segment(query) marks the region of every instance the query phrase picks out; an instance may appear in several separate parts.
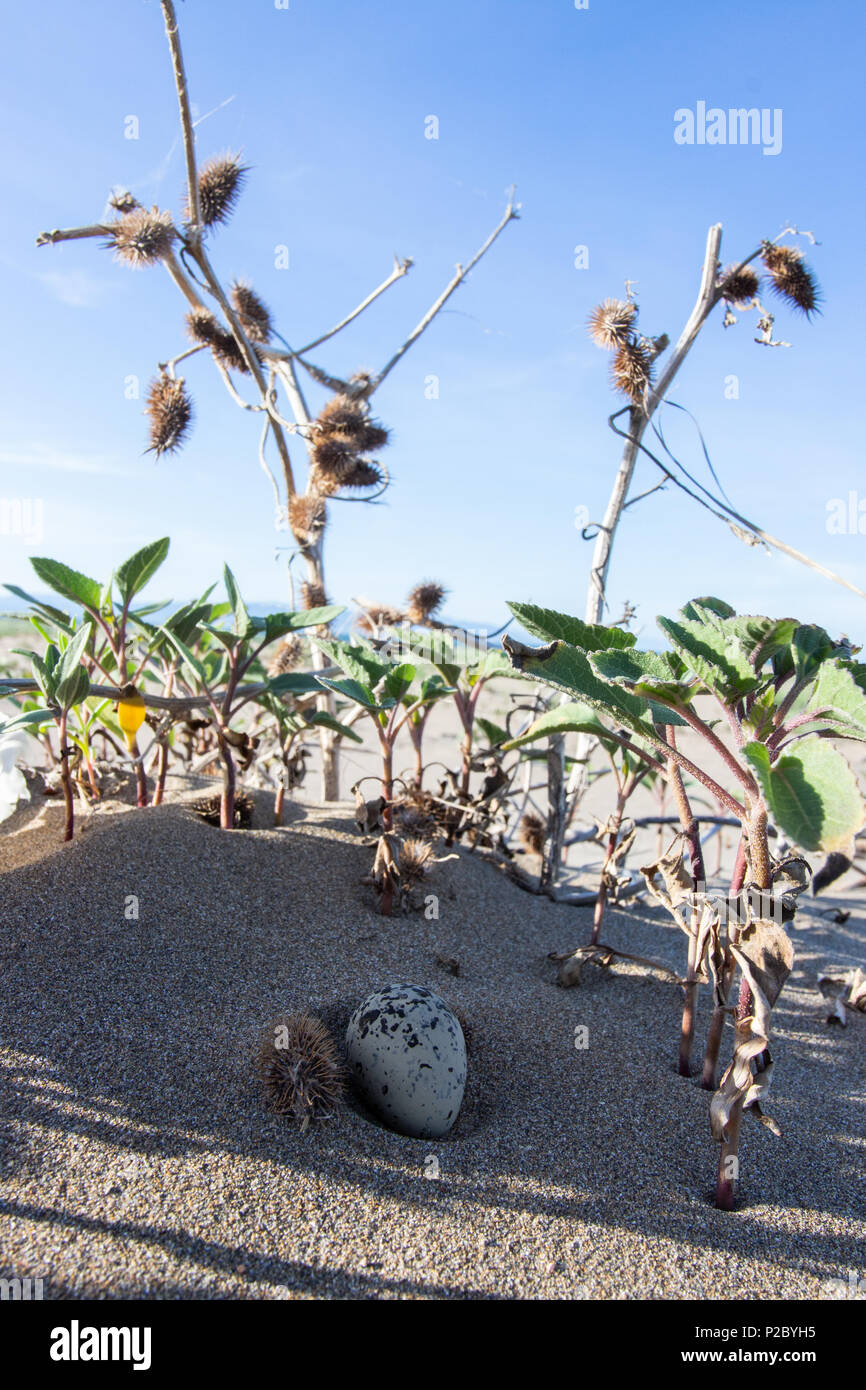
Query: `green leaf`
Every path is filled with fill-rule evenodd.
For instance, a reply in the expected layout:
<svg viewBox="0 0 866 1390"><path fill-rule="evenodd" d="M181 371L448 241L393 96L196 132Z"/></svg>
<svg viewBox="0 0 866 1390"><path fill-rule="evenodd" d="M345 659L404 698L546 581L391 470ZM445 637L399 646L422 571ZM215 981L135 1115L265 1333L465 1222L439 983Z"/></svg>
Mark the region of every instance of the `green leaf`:
<svg viewBox="0 0 866 1390"><path fill-rule="evenodd" d="M516 669L533 678L553 686L609 715L620 724L643 737L652 739L653 712L647 701L601 679L592 668L587 655L561 641L534 651L506 636L503 644L511 657ZM681 722L678 715L665 711L665 722L676 723Z"/></svg>
<svg viewBox="0 0 866 1390"><path fill-rule="evenodd" d="M311 672L288 672L276 676L269 679L267 685L268 691L275 695L295 694L300 695L314 692L319 689L319 683L317 677Z"/></svg>
<svg viewBox="0 0 866 1390"><path fill-rule="evenodd" d="M148 544L142 548L120 565L115 574L115 581L124 607L128 607L130 601L149 581L163 563L168 553L171 540L166 537Z"/></svg>
<svg viewBox="0 0 866 1390"><path fill-rule="evenodd" d="M543 641L561 640L584 651L595 651L611 649L625 649L633 646L636 640L635 635L621 628L586 624L577 618L531 604L509 602L507 606L524 628L534 636Z"/></svg>
<svg viewBox="0 0 866 1390"><path fill-rule="evenodd" d="M304 723L311 726L319 726L326 727L357 743L362 743L363 739L353 728L343 723L325 711L316 711L304 714Z"/></svg>
<svg viewBox="0 0 866 1390"><path fill-rule="evenodd" d="M792 618L774 619L761 615L739 615L720 622L720 629L734 637L757 672L770 659L789 647L798 625L797 620Z"/></svg>
<svg viewBox="0 0 866 1390"><path fill-rule="evenodd" d="M177 651L181 659L182 669L186 678L194 690L198 689L203 691L207 683L207 678L204 666L189 647L174 633L164 626L160 630L172 648Z"/></svg>
<svg viewBox="0 0 866 1390"><path fill-rule="evenodd" d="M224 565L223 576L226 589L234 616L234 627L236 635L243 639L249 636L255 630L255 626L251 619L234 576L228 565Z"/></svg>
<svg viewBox="0 0 866 1390"><path fill-rule="evenodd" d="M738 640L732 635L725 634L705 621L695 620L674 621L660 616L657 623L685 664L702 682L726 704L736 703L742 696L759 687L760 680Z"/></svg>
<svg viewBox="0 0 866 1390"><path fill-rule="evenodd" d="M689 705L694 693L686 682L681 681L682 663L668 653L643 652L633 649L625 651L607 651L594 653L589 657L592 668L602 679L622 685L640 695L660 701L681 709Z"/></svg>
<svg viewBox="0 0 866 1390"><path fill-rule="evenodd" d="M416 669L413 665L405 663L390 669L384 679L383 688L385 694L396 702L402 701L416 677L417 673Z"/></svg>
<svg viewBox="0 0 866 1390"><path fill-rule="evenodd" d="M863 827L866 811L854 774L843 755L824 739L814 735L797 742L772 765L767 747L756 742L748 743L743 751L756 774L771 814L778 827L805 851L849 851L854 835Z"/></svg>
<svg viewBox="0 0 866 1390"><path fill-rule="evenodd" d="M328 656L332 664L339 666L351 679L372 690L377 686L389 670L389 663L381 661L366 647L352 645L341 641L319 638L310 638L311 642Z"/></svg>
<svg viewBox="0 0 866 1390"><path fill-rule="evenodd" d="M680 611L684 619L701 621L710 613L722 618L731 618L735 616L735 609L724 601L711 596L698 598L689 601Z"/></svg>
<svg viewBox="0 0 866 1390"><path fill-rule="evenodd" d="M298 612L285 612L269 614L265 619L265 625L268 641L272 641L291 632L318 626L327 626L345 611L345 606L329 605Z"/></svg>
<svg viewBox="0 0 866 1390"><path fill-rule="evenodd" d="M554 707L536 718L522 734L503 743L502 751L511 751L543 738L571 732L584 733L600 739L610 735L610 731L603 723L590 705L580 702L568 702Z"/></svg>
<svg viewBox="0 0 866 1390"><path fill-rule="evenodd" d="M318 684L339 694L370 711L377 712L382 708L376 702L371 690L366 685L352 678L338 680L318 675L316 679Z"/></svg>
<svg viewBox="0 0 866 1390"><path fill-rule="evenodd" d="M43 557L30 557L30 562L39 579L54 591L94 612L98 612L100 608L101 589L98 582L58 561Z"/></svg>
<svg viewBox="0 0 866 1390"><path fill-rule="evenodd" d="M508 733L505 729L494 722L482 717L478 717L476 721L487 739L489 744L494 748L500 747L504 744L508 737Z"/></svg>
<svg viewBox="0 0 866 1390"><path fill-rule="evenodd" d="M835 645L826 630L817 625L811 624L797 627L792 638L792 657L796 680L800 682L811 677L834 649Z"/></svg>
<svg viewBox="0 0 866 1390"><path fill-rule="evenodd" d="M72 632L70 615L48 604L38 600L16 585L7 584L3 586L10 592L29 603L35 612L48 619L67 633Z"/></svg>
<svg viewBox="0 0 866 1390"><path fill-rule="evenodd" d="M0 736L7 734L22 728L43 726L53 722L53 715L48 709L33 709L18 714L9 720L0 724Z"/></svg>
<svg viewBox="0 0 866 1390"><path fill-rule="evenodd" d="M830 727L840 736L866 741L866 665L847 661L823 662L804 712L814 711L816 720L826 727Z"/></svg>
<svg viewBox="0 0 866 1390"><path fill-rule="evenodd" d="M89 674L80 662L92 633L92 628L88 623L78 631L69 643L62 655L53 673L54 685L54 697L61 708L68 709L85 697L89 688Z"/></svg>

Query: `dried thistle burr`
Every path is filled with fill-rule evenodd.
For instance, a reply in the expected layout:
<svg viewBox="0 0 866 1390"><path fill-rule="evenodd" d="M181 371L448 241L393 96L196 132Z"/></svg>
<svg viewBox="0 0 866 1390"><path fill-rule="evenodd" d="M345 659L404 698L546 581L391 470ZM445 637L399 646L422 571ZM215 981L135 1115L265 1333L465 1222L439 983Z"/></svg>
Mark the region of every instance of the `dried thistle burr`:
<svg viewBox="0 0 866 1390"><path fill-rule="evenodd" d="M617 391L629 397L634 404L642 404L652 380L652 359L648 348L642 341L632 340L619 347L613 359L611 370L612 384Z"/></svg>
<svg viewBox="0 0 866 1390"><path fill-rule="evenodd" d="M186 315L187 328L190 336L193 340L210 347L215 358L228 368L243 373L248 373L249 369L245 359L233 335L222 327L214 315L205 309L195 308Z"/></svg>
<svg viewBox="0 0 866 1390"><path fill-rule="evenodd" d="M345 1092L345 1075L334 1039L323 1022L308 1012L277 1018L268 1030L261 1044L258 1057L258 1072L264 1088L266 1104L277 1114L288 1116L300 1123L301 1132L305 1132L313 1120L331 1115L340 1103Z"/></svg>
<svg viewBox="0 0 866 1390"><path fill-rule="evenodd" d="M762 245L762 260L769 273L773 290L807 317L819 310L820 292L816 277L804 260L801 251L797 248L764 241Z"/></svg>
<svg viewBox="0 0 866 1390"><path fill-rule="evenodd" d="M528 811L523 816L520 823L519 834L521 843L528 852L539 857L543 855L546 833L546 828L543 819L534 812Z"/></svg>
<svg viewBox="0 0 866 1390"><path fill-rule="evenodd" d="M111 229L109 240L104 245L109 249L113 249L117 259L137 269L158 263L171 251L177 235L170 213L154 207L149 210L134 206L132 210L123 215Z"/></svg>
<svg viewBox="0 0 866 1390"><path fill-rule="evenodd" d="M304 655L304 644L301 638L293 634L285 639L272 659L268 667L268 676L272 677L289 672L296 669Z"/></svg>
<svg viewBox="0 0 866 1390"><path fill-rule="evenodd" d="M199 204L202 225L208 227L226 222L234 209L248 170L241 164L239 154L227 154L212 158L201 168L198 181ZM191 211L187 202L185 218L190 219Z"/></svg>
<svg viewBox="0 0 866 1390"><path fill-rule="evenodd" d="M407 892L423 880L426 875L430 873L436 863L432 843L419 837L411 837L404 840L400 846L399 859L402 891Z"/></svg>
<svg viewBox="0 0 866 1390"><path fill-rule="evenodd" d="M734 266L729 266L719 276L719 286L724 299L737 307L747 307L758 294L760 287L760 277L749 265L738 269Z"/></svg>
<svg viewBox="0 0 866 1390"><path fill-rule="evenodd" d="M109 199L109 205L113 210L122 215L128 214L140 206L137 199L128 190L118 189L112 193Z"/></svg>
<svg viewBox="0 0 866 1390"><path fill-rule="evenodd" d="M327 598L325 590L321 584L304 581L301 586L301 592L303 607L307 611L327 605Z"/></svg>
<svg viewBox="0 0 866 1390"><path fill-rule="evenodd" d="M322 497L309 494L294 493L289 501L289 522L293 535L303 544L311 544L327 524L327 511L326 504Z"/></svg>
<svg viewBox="0 0 866 1390"><path fill-rule="evenodd" d="M417 625L429 624L441 608L448 591L438 582L426 580L414 587L408 596L407 603L407 616L410 622Z"/></svg>
<svg viewBox="0 0 866 1390"><path fill-rule="evenodd" d="M342 484L342 488L353 489L368 489L375 486L380 486L385 480L385 475L377 463L373 461L358 459L355 464L345 475Z"/></svg>
<svg viewBox="0 0 866 1390"><path fill-rule="evenodd" d="M162 454L174 452L184 443L191 425L193 412L191 400L186 390L184 378L173 378L163 373L152 382L149 390L145 412L149 416L151 442L147 452L154 452L158 459Z"/></svg>
<svg viewBox="0 0 866 1390"><path fill-rule="evenodd" d="M237 281L232 286L231 295L233 304L245 333L250 342L267 343L273 332L270 312L253 289L245 282Z"/></svg>
<svg viewBox="0 0 866 1390"><path fill-rule="evenodd" d="M218 793L199 799L192 803L192 809L195 815L207 823L219 828L221 824L221 798ZM255 805L253 798L245 793L236 793L234 800L234 829L247 829L251 828Z"/></svg>
<svg viewBox="0 0 866 1390"><path fill-rule="evenodd" d="M607 350L614 350L627 344L631 336L638 312L637 306L633 302L609 298L592 310L588 322L588 332L597 345Z"/></svg>

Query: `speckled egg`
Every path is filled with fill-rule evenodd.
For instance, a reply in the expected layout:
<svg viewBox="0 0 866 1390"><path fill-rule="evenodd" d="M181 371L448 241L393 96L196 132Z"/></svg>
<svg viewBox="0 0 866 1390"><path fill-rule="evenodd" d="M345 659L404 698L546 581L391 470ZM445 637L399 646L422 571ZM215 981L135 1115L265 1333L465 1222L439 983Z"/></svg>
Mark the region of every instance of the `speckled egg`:
<svg viewBox="0 0 866 1390"><path fill-rule="evenodd" d="M465 1039L458 1019L443 999L422 985L392 984L368 996L356 1009L347 1027L346 1044L350 1067L369 1105L391 1128L410 1136L434 1139L446 1134L457 1118L464 1094L467 1067Z"/></svg>

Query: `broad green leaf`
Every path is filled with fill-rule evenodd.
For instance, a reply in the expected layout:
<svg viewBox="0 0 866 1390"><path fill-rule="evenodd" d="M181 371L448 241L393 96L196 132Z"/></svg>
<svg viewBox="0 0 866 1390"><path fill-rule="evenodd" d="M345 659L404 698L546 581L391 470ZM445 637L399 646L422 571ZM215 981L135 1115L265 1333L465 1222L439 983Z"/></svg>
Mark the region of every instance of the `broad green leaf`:
<svg viewBox="0 0 866 1390"><path fill-rule="evenodd" d="M353 680L372 691L384 677L389 669L389 663L380 661L367 647L351 645L341 641L319 638L311 638L312 643L329 657L332 664L337 665Z"/></svg>
<svg viewBox="0 0 866 1390"><path fill-rule="evenodd" d="M416 677L417 673L416 668L412 665L404 663L390 669L385 676L382 687L386 695L396 702L402 701Z"/></svg>
<svg viewBox="0 0 866 1390"><path fill-rule="evenodd" d="M584 651L594 651L612 649L625 649L633 646L636 640L635 635L621 628L588 624L577 618L531 604L507 602L507 606L524 628L534 636L543 641L561 640Z"/></svg>
<svg viewBox="0 0 866 1390"><path fill-rule="evenodd" d="M115 582L123 604L126 608L134 595L143 589L165 560L170 546L170 539L166 537L146 545L122 563L115 573Z"/></svg>
<svg viewBox="0 0 866 1390"><path fill-rule="evenodd" d="M317 683L370 711L379 712L382 706L376 702L372 692L366 685L352 678L338 680L318 675L316 679Z"/></svg>
<svg viewBox="0 0 866 1390"><path fill-rule="evenodd" d="M854 835L863 827L866 811L854 774L843 755L826 740L814 735L797 742L772 765L767 748L756 742L748 743L743 751L756 774L771 815L779 828L805 851L849 851Z"/></svg>
<svg viewBox="0 0 866 1390"><path fill-rule="evenodd" d="M89 675L84 665L79 665L63 680L58 682L55 693L55 697L61 708L68 710L80 703L88 697L90 685Z"/></svg>
<svg viewBox="0 0 866 1390"><path fill-rule="evenodd" d="M68 709L85 697L89 688L89 675L80 662L92 633L92 629L89 624L82 627L71 640L62 655L53 673L54 687L54 697L61 708Z"/></svg>
<svg viewBox="0 0 866 1390"><path fill-rule="evenodd" d="M265 625L268 641L274 640L290 632L302 630L310 627L327 626L345 611L345 606L329 605L298 612L285 612L269 614L265 619Z"/></svg>
<svg viewBox="0 0 866 1390"><path fill-rule="evenodd" d="M297 694L305 694L317 691L319 687L318 678L311 672L288 672L270 678L267 683L268 691L274 695Z"/></svg>
<svg viewBox="0 0 866 1390"><path fill-rule="evenodd" d="M720 624L720 629L734 637L742 648L754 669L758 671L770 659L790 645L798 625L797 620L792 618L774 619L760 615L740 615L723 620Z"/></svg>
<svg viewBox="0 0 866 1390"><path fill-rule="evenodd" d="M796 681L801 681L811 677L833 650L835 645L826 630L817 625L811 624L797 627L792 638L792 656Z"/></svg>
<svg viewBox="0 0 866 1390"><path fill-rule="evenodd" d="M866 740L866 665L847 661L834 661L822 663L804 713L814 711L816 720L825 727L830 727L841 736L862 740Z"/></svg>
<svg viewBox="0 0 866 1390"><path fill-rule="evenodd" d="M98 582L58 561L43 557L30 557L30 562L39 579L55 592L95 612L99 612L101 593L101 588Z"/></svg>
<svg viewBox="0 0 866 1390"><path fill-rule="evenodd" d="M503 743L502 747L503 751L511 751L543 738L558 734L573 732L584 733L600 739L610 735L610 731L601 721L593 708L588 704L577 702L569 702L554 707L536 718L522 734Z"/></svg>
<svg viewBox="0 0 866 1390"><path fill-rule="evenodd" d="M497 676L513 676L514 672L506 653L500 648L490 648L475 665L470 665L468 674L471 685L475 685L480 680L490 680Z"/></svg>
<svg viewBox="0 0 866 1390"><path fill-rule="evenodd" d="M710 596L697 598L690 601L680 610L683 619L700 621L710 614L723 618L731 618L735 616L735 609L723 600Z"/></svg>
<svg viewBox="0 0 866 1390"><path fill-rule="evenodd" d="M503 643L518 670L535 679L555 687L609 715L620 724L643 737L651 737L650 724L652 717L648 702L615 685L603 681L593 670L585 653L560 641L534 651L506 636ZM665 713L665 719L673 723L679 722L679 716Z"/></svg>
<svg viewBox="0 0 866 1390"><path fill-rule="evenodd" d="M657 623L689 670L699 677L702 682L726 704L736 703L742 696L759 687L760 681L738 639L721 632L706 622L688 619L677 621L659 617Z"/></svg>
<svg viewBox="0 0 866 1390"><path fill-rule="evenodd" d="M643 652L633 649L624 651L612 651L596 652L590 655L590 663L594 671L603 679L625 687L644 697L654 699L681 709L690 704L694 693L686 682L681 679L682 663L668 653ZM663 721L668 722L666 712Z"/></svg>
<svg viewBox="0 0 866 1390"><path fill-rule="evenodd" d="M362 743L364 739L351 727L343 723L325 711L316 711L303 714L305 725L326 727L355 742Z"/></svg>

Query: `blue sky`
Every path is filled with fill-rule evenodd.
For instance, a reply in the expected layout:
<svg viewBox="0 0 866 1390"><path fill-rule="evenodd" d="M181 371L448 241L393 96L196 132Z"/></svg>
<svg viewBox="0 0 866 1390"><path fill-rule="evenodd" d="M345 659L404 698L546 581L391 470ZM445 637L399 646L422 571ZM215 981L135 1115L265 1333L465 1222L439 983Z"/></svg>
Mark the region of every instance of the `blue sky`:
<svg viewBox="0 0 866 1390"><path fill-rule="evenodd" d="M268 0L187 0L178 6L201 155L240 148L252 171L233 221L212 240L212 259L225 280L245 275L265 298L288 341L305 342L334 324L388 273L394 252L416 260L412 272L315 359L339 374L383 364L447 281L496 224L513 181L524 210L377 394L376 411L394 433L386 458L395 482L382 507L335 503L326 548L329 595L398 601L423 576L446 583L452 616L498 624L511 597L582 613L591 552L575 525L575 508L601 518L620 450L605 421L617 402L607 383L607 360L584 333L590 307L635 281L644 332L677 334L694 300L708 225L724 223L723 260L739 259L792 220L822 243L807 253L825 291L824 314L809 323L780 306L775 328L791 348L758 347L749 316L723 331L720 310L703 332L671 395L697 416L714 462L734 506L773 533L866 588L865 535L827 533L827 504L856 490L866 503L860 420L863 285L862 6L841 0L824 10L800 0L716 7L561 0L438 0L437 4L296 0L284 11ZM184 347L183 307L164 270L129 271L92 241L36 249L37 231L99 220L113 185L179 213L184 175L170 65L157 0L47 1L6 11L0 106L6 137L0 251L6 330L0 338L2 497L42 503L42 537L3 534L1 579L32 588L27 553L49 554L101 577L137 545L165 533L174 541L157 596L187 598L231 563L250 599L286 603L285 535L273 532L271 493L257 463L258 420L233 405L204 355L187 366L198 417L187 448L171 459L147 456L143 399L126 399L126 379L138 376L143 394L157 362ZM629 511L617 539L609 588L612 617L631 599L645 628L695 594L717 593L745 611L791 612L866 641L865 602L780 556L748 548L688 499L666 489ZM674 111L698 104L782 110L782 151L773 157L757 146L675 144ZM685 417L665 411L664 431L684 463L709 484L697 437ZM658 474L644 462L635 489L651 487ZM289 246L290 269L275 269L274 247ZM575 246L589 247L589 268L575 269ZM439 118L439 139L424 138L429 115ZM724 397L729 375L739 377L739 399ZM138 140L123 136L128 116L138 118ZM429 376L439 377L439 399L424 394Z"/></svg>

